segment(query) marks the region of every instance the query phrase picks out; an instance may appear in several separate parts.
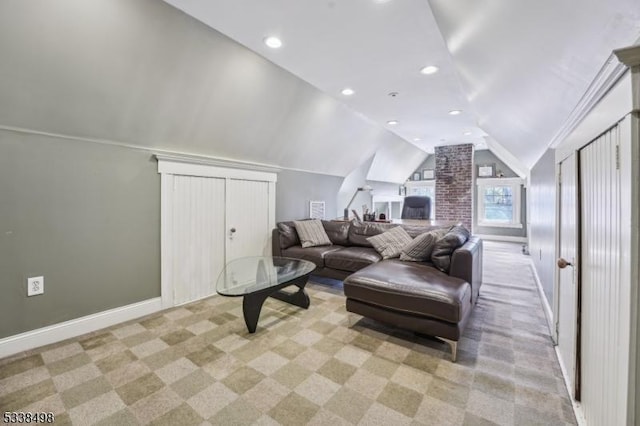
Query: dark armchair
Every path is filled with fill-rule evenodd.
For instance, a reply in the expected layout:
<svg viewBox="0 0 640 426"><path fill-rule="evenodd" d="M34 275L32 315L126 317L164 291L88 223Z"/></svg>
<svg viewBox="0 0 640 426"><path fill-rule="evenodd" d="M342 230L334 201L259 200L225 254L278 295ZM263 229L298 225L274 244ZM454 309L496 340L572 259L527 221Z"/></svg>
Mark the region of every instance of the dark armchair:
<svg viewBox="0 0 640 426"><path fill-rule="evenodd" d="M430 197L426 196L408 196L405 197L402 211L401 215L401 219L430 219L431 207L431 201Z"/></svg>

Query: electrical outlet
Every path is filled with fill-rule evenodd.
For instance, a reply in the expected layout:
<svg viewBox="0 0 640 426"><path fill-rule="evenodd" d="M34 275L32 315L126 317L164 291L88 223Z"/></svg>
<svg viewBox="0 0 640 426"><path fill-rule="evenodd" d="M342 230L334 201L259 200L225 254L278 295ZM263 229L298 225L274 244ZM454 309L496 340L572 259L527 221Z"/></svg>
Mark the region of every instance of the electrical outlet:
<svg viewBox="0 0 640 426"><path fill-rule="evenodd" d="M27 296L32 296L39 295L44 293L44 279L43 275L38 277L32 277L27 279Z"/></svg>

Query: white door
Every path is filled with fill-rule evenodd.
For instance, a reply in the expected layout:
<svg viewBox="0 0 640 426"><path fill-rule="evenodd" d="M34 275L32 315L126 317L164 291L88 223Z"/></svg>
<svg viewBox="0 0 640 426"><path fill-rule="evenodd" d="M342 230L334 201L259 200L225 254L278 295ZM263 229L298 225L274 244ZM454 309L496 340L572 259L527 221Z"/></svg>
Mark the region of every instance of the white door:
<svg viewBox="0 0 640 426"><path fill-rule="evenodd" d="M215 293L214 283L224 265L225 236L224 238L225 212L220 207L225 202L225 179L218 178L175 175L173 179L172 206L172 241L171 265L173 288L173 303L177 305L209 296Z"/></svg>
<svg viewBox="0 0 640 426"><path fill-rule="evenodd" d="M271 207L269 193L271 186L269 182L234 179L229 179L227 183L226 222L226 261L228 262L241 257L266 255L270 253L270 244L271 224L269 211Z"/></svg>
<svg viewBox="0 0 640 426"><path fill-rule="evenodd" d="M581 400L585 418L588 425L627 425L627 405L629 375L630 331L631 318L630 309L632 297L629 263L639 261L630 257L631 191L621 176L630 176L631 158L631 129L629 117L621 122L580 151L581 201L582 214L581 225L582 292L581 363Z"/></svg>
<svg viewBox="0 0 640 426"><path fill-rule="evenodd" d="M216 164L191 163L182 159L168 158L158 155L158 170L161 175L161 286L162 306L166 308L203 298L215 294L215 285L219 274L226 263L239 257L271 254L270 244L271 232L275 224L275 184L278 176L272 172L220 166Z"/></svg>
<svg viewBox="0 0 640 426"><path fill-rule="evenodd" d="M576 347L578 326L577 303L578 296L577 287L577 258L576 254L577 240L577 178L576 155L572 154L560 163L559 206L559 222L558 226L559 232L558 245L559 263L563 259L571 265L559 269L556 310L556 324L558 344L561 364L565 371L573 397L575 397L576 381Z"/></svg>

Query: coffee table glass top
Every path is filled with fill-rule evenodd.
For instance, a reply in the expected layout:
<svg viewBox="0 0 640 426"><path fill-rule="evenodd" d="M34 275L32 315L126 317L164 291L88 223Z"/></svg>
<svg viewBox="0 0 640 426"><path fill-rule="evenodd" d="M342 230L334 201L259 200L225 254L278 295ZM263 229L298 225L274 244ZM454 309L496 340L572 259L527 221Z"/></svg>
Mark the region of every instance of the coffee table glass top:
<svg viewBox="0 0 640 426"><path fill-rule="evenodd" d="M316 268L315 263L299 259L280 257L244 257L229 262L224 268L217 279L216 290L219 294L226 296L242 296L294 280L310 273Z"/></svg>

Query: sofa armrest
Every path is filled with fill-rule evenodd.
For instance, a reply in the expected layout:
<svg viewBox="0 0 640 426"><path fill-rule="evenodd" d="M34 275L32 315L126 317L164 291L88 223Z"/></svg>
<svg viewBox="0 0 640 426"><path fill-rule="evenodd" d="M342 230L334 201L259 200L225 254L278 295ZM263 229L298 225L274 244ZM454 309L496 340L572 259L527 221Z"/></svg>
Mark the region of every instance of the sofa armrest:
<svg viewBox="0 0 640 426"><path fill-rule="evenodd" d="M482 271L483 265L482 261L483 243L479 237L472 236L465 244L454 251L451 257L451 263L449 275L455 277L460 278L466 281L471 285L472 291L472 303L476 304L482 282Z"/></svg>
<svg viewBox="0 0 640 426"><path fill-rule="evenodd" d="M272 256L277 257L282 256L282 253L280 243L280 233L278 228L274 228L272 231Z"/></svg>

